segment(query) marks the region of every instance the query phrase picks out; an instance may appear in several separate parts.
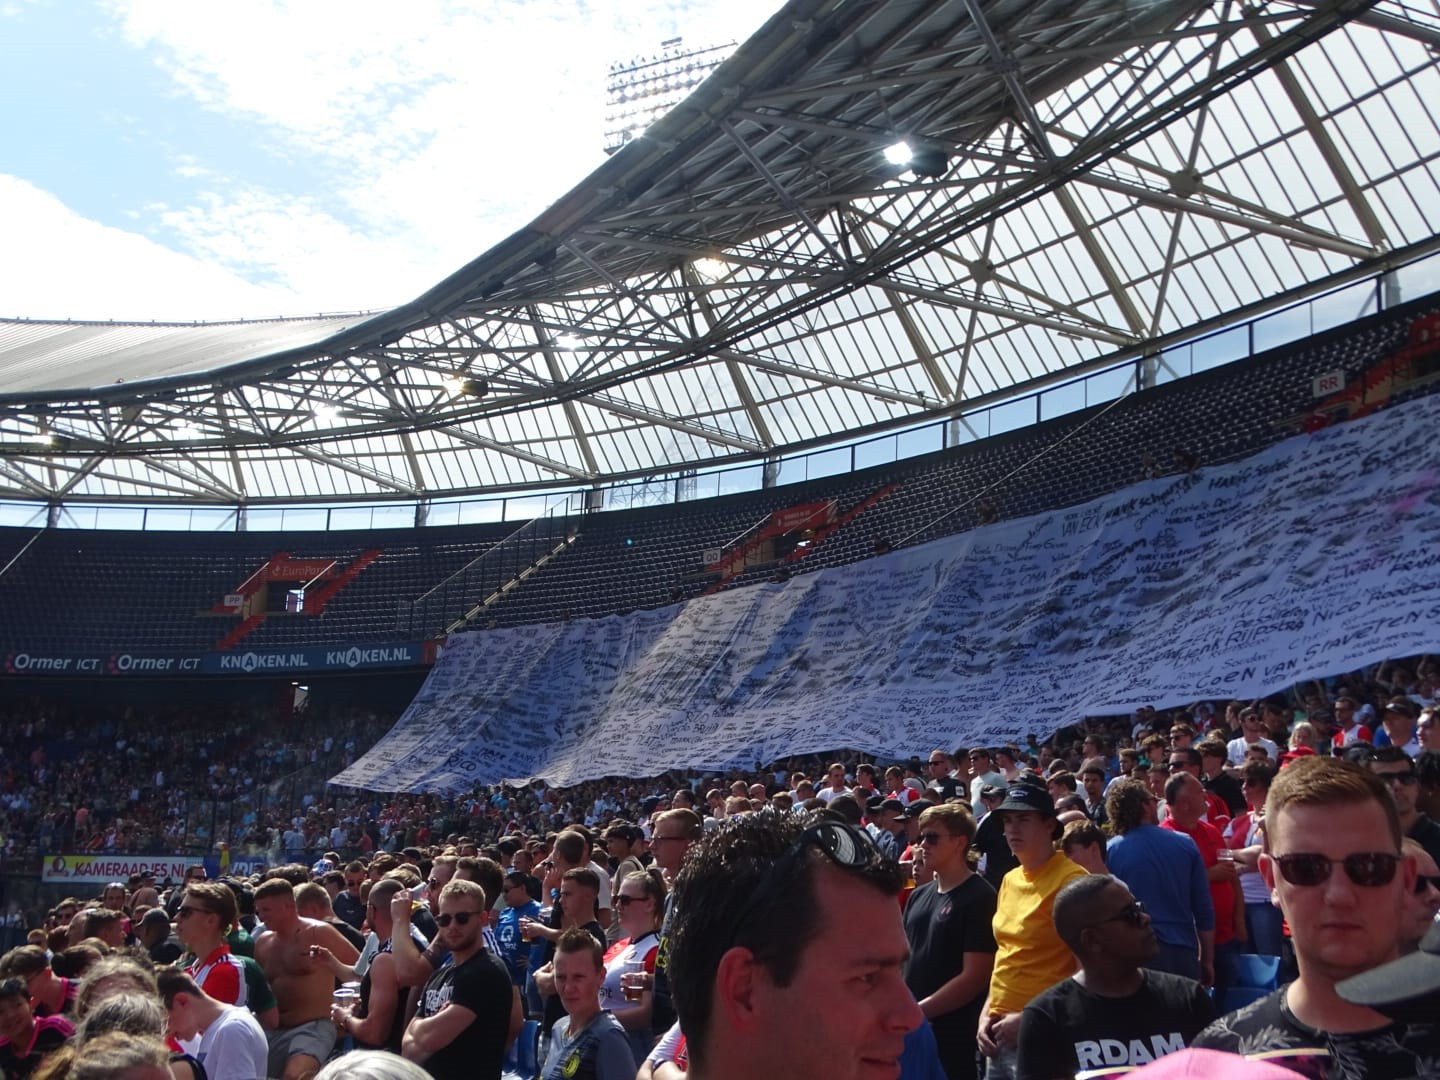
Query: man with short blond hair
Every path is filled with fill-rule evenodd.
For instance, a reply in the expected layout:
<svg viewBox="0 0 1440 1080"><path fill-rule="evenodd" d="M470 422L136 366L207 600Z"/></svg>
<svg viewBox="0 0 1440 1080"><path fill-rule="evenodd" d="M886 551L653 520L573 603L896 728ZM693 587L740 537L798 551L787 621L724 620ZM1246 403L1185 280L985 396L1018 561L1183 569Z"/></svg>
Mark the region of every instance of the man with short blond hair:
<svg viewBox="0 0 1440 1080"><path fill-rule="evenodd" d="M280 878L272 878L258 886L254 899L255 913L266 929L255 941L255 954L278 1001L280 1026L268 1033L270 1048L269 1075L287 1080L307 1080L318 1072L334 1045L336 1033L330 1014L334 981L329 967L315 947L324 946L342 966L353 966L360 954L332 925L299 915L292 884Z"/></svg>

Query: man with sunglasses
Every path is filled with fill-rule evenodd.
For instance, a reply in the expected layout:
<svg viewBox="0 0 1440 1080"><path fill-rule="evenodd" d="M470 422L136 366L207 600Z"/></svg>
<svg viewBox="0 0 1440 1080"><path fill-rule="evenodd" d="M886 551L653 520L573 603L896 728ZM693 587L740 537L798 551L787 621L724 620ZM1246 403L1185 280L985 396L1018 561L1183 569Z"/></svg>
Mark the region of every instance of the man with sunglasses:
<svg viewBox="0 0 1440 1080"><path fill-rule="evenodd" d="M1299 975L1293 982L1209 1026L1196 1041L1197 1046L1254 1056L1278 1057L1312 1077L1408 1077L1433 1074L1433 1062L1440 1057L1440 1030L1433 1022L1418 1024L1395 1022L1371 1008L1344 1000L1336 990L1337 983L1385 964L1397 955L1396 928L1402 916L1406 892L1414 888L1415 863L1401 854L1401 830L1395 804L1381 780L1369 770L1338 759L1311 756L1293 762L1278 774L1267 796L1264 839L1258 867L1291 928Z"/></svg>
<svg viewBox="0 0 1440 1080"><path fill-rule="evenodd" d="M506 1048L523 1026L523 1013L503 963L485 949L481 931L487 922L487 901L482 887L467 880L452 880L439 891L436 921L439 935L450 951L451 960L431 976L419 994L415 1015L404 1031L402 1056L424 1066L430 1075L443 1080L474 1077L483 1080L499 1080Z"/></svg>
<svg viewBox="0 0 1440 1080"><path fill-rule="evenodd" d="M1419 790L1419 777L1414 763L1404 749L1394 746L1376 748L1368 766L1389 788L1395 802L1403 835L1420 843L1435 861L1440 862L1440 825L1420 810L1416 803Z"/></svg>
<svg viewBox="0 0 1440 1080"><path fill-rule="evenodd" d="M929 780L927 790L935 793L935 801L943 803L949 799L962 796L963 788L962 782L953 775L955 764L953 759L948 752L942 749L935 749L930 752L928 759Z"/></svg>
<svg viewBox="0 0 1440 1080"><path fill-rule="evenodd" d="M792 815L754 814L727 820L691 852L677 881L670 932L671 984L689 1054L689 1080L735 1077L823 1075L832 1080L869 1077L895 1080L906 1034L919 1026L923 1017L901 975L908 951L896 899L902 883L897 864L883 858L865 832L833 819L809 826Z"/></svg>
<svg viewBox="0 0 1440 1080"><path fill-rule="evenodd" d="M364 923L366 911L366 901L360 897L361 889L366 879L366 870L363 863L357 860L346 865L343 872L344 888L332 899L332 906L335 914L357 929Z"/></svg>
<svg viewBox="0 0 1440 1080"><path fill-rule="evenodd" d="M220 883L198 882L186 887L176 914L176 934L194 959L186 973L211 997L224 1004L247 1005L247 983L242 962L232 951L226 939L227 930L237 922L238 916L233 892Z"/></svg>
<svg viewBox="0 0 1440 1080"><path fill-rule="evenodd" d="M913 891L905 907L904 926L911 953L905 968L905 980L933 1029L943 1067L949 1080L973 1080L976 1074L976 1033L994 962L995 942L991 927L996 903L995 891L985 879L970 868L969 855L976 827L970 812L957 803L931 807L920 817L918 841L933 879Z"/></svg>
<svg viewBox="0 0 1440 1080"><path fill-rule="evenodd" d="M1070 880L1058 893L1053 910L1054 926L1081 966L1078 972L1037 996L1022 1012L1016 1073L1019 1080L1056 1080L1086 1073L1127 1071L1184 1048L1213 1020L1216 1012L1208 994L1196 981L1146 968L1160 948L1149 915L1124 884L1109 875L1092 874Z"/></svg>

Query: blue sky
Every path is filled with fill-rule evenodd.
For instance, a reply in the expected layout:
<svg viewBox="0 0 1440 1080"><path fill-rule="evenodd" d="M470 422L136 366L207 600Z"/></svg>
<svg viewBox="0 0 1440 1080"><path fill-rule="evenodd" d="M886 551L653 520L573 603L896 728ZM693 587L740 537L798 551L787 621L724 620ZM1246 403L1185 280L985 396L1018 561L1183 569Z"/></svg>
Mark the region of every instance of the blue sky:
<svg viewBox="0 0 1440 1080"><path fill-rule="evenodd" d="M657 49L661 40L683 34L691 46L745 39L779 7L779 0L608 1L494 0L478 3L299 0L0 0L0 317L203 320L378 309L406 301L525 223L602 161L604 82L609 65Z"/></svg>

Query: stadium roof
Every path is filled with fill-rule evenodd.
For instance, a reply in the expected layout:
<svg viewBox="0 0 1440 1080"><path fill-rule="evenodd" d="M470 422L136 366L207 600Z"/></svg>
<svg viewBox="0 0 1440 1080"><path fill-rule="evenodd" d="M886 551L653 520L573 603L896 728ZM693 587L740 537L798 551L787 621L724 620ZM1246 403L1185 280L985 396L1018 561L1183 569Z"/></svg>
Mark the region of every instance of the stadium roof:
<svg viewBox="0 0 1440 1080"><path fill-rule="evenodd" d="M1163 346L1188 334L1373 273L1439 247L1440 14L1401 2L1125 0L793 0L688 97L531 223L409 304L378 315L190 326L0 321L0 498L251 503L437 496L591 483L769 455L944 415ZM915 154L909 170L888 162L884 150L903 138Z"/></svg>

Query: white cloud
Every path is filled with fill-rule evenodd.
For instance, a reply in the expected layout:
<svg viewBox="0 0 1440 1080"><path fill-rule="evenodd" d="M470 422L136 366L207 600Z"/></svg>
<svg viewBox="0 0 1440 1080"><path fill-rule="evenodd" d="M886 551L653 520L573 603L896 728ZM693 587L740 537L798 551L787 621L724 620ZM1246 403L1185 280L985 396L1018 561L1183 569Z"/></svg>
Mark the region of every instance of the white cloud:
<svg viewBox="0 0 1440 1080"><path fill-rule="evenodd" d="M187 252L166 265L223 290L183 318L269 315L278 300L290 314L383 307L407 301L532 219L602 161L604 82L609 67L682 32L692 46L747 37L780 0L697 0L682 10L659 0L584 2L569 0L495 0L483 5L430 0L399 5L383 0L255 0L244 5L197 4L187 0L101 0L126 48L140 50L169 80L173 93L263 136L253 152L288 163L285 170L258 166L247 176L178 141L168 170L198 189L186 206L136 199L135 228L150 240L50 211L88 245L86 262L111 266L141 250L157 257L166 242ZM124 312L113 293L61 292L68 315L98 314L89 304L134 317L176 316L174 297L191 289L159 289ZM320 177L312 190L280 190L275 175ZM56 311L53 296L20 312ZM151 259L148 275L158 274L162 260Z"/></svg>
<svg viewBox="0 0 1440 1080"><path fill-rule="evenodd" d="M0 262L0 315L46 319L150 319L182 321L274 316L302 311L298 295L285 288L257 286L227 270L168 249L136 233L100 225L71 211L53 196L20 179L0 173L0 231L9 253Z"/></svg>

